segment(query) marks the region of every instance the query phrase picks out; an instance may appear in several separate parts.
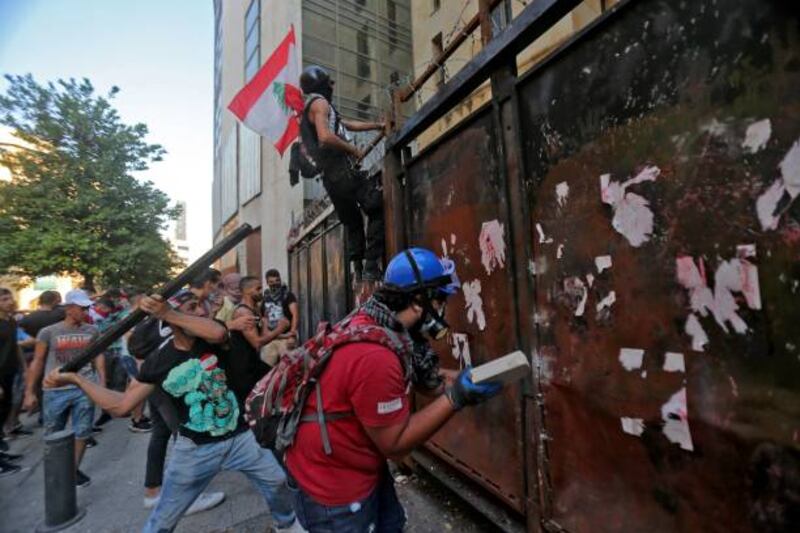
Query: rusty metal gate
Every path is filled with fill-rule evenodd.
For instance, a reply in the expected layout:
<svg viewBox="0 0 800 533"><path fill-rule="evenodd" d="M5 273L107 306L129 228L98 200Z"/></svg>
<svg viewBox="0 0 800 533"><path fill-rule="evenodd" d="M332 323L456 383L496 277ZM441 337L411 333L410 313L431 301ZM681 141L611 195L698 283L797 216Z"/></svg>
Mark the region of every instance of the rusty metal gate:
<svg viewBox="0 0 800 533"><path fill-rule="evenodd" d="M800 61L800 19L796 2L775 0L643 0L622 2L522 78L514 74L515 55L576 5L576 1L536 0L388 139L384 173L390 254L409 244L428 246L454 259L464 288L447 309L455 333L450 343L438 346L445 367L479 364L520 347L529 353L535 370L530 380L505 390L501 398L455 416L426 446L428 452L469 478L509 508L526 517L529 530L612 531L797 531L800 478L800 206ZM492 102L412 158L408 147L415 138L485 80L492 80Z"/></svg>

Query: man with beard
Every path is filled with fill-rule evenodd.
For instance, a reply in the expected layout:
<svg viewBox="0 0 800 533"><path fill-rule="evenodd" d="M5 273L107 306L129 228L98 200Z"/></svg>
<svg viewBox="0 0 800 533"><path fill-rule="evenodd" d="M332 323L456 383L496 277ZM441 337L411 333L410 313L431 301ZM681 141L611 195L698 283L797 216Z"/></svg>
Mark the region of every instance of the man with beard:
<svg viewBox="0 0 800 533"><path fill-rule="evenodd" d="M264 292L261 309L268 331L273 331L277 329L281 321L286 320L291 324L287 331L283 332L264 346L261 352L262 360L271 366L275 365L281 354L295 347L298 339L299 309L296 297L282 281L280 273L277 269L270 269L264 274L267 288Z"/></svg>
<svg viewBox="0 0 800 533"><path fill-rule="evenodd" d="M241 301L236 307L233 314L233 320L242 317L255 317L255 325L240 331L232 331L230 343L232 356L232 361L240 370L241 374L248 377L232 389L239 399L243 403L255 384L270 370L271 366L265 363L259 356L259 352L264 345L271 342L289 328L289 322L285 319L280 319L272 330L262 319L258 311L262 295L261 283L257 277L245 276L240 280Z"/></svg>
<svg viewBox="0 0 800 533"><path fill-rule="evenodd" d="M224 322L232 319L235 308L241 300L241 295L240 282L242 277L239 273L234 272L222 275L221 282L221 286L222 306L216 314L215 318Z"/></svg>

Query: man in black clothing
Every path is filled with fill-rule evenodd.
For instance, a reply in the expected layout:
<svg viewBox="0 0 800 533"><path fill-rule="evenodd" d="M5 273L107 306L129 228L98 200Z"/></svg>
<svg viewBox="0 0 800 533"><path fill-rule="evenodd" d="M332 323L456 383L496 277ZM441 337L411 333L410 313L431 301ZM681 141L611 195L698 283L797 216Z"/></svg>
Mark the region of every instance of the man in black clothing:
<svg viewBox="0 0 800 533"><path fill-rule="evenodd" d="M261 304L261 314L264 318L266 330L275 330L283 320L287 320L290 325L288 329L263 347L261 354L262 359L270 366L274 366L281 354L296 347L298 339L299 313L299 306L296 297L282 281L279 271L275 269L270 269L265 273L266 289L263 293Z"/></svg>
<svg viewBox="0 0 800 533"><path fill-rule="evenodd" d="M300 78L301 88L307 100L301 122L301 137L303 145L323 175L323 184L332 202L337 215L347 231L348 254L357 280L363 276L364 280L379 281L381 276L379 264L383 256L385 242L382 192L378 181L357 168L357 162L363 155L362 151L353 144L348 131L383 130L384 124L380 122L363 122L343 119L332 103L333 87L334 83L327 71L321 67L313 65L305 68ZM364 233L364 214L368 217L366 240Z"/></svg>
<svg viewBox="0 0 800 533"><path fill-rule="evenodd" d="M25 364L17 343L17 325L13 315L16 305L13 295L9 289L0 287L0 429L4 425L12 407L14 378L19 370L24 372ZM17 455L7 453L8 447L4 440L0 436L0 477L19 472L22 468L10 462L21 457Z"/></svg>

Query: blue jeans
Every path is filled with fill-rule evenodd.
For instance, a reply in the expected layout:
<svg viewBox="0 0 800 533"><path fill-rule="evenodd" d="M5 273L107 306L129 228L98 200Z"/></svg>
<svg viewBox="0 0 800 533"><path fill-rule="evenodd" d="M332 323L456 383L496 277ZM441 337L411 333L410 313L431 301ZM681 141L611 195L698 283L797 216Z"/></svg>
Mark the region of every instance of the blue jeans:
<svg viewBox="0 0 800 533"><path fill-rule="evenodd" d="M395 489L393 479L386 467L382 473L381 480L375 490L363 500L340 506L328 506L318 503L297 486L293 479L289 481L294 500L294 507L301 525L310 533L401 533L406 522L405 511L398 499Z"/></svg>
<svg viewBox="0 0 800 533"><path fill-rule="evenodd" d="M61 431L66 427L67 419L71 416L73 430L77 439L85 439L91 436L94 416L94 405L86 394L78 387L43 391L43 404L42 411L45 434Z"/></svg>
<svg viewBox="0 0 800 533"><path fill-rule="evenodd" d="M166 470L159 500L142 530L146 533L172 532L184 513L208 485L215 475L224 470L239 471L246 475L266 500L277 527L288 527L294 522L295 516L291 504L291 497L286 484L286 476L270 451L259 446L250 430L229 439L208 444L198 445L186 437L179 435L173 448Z"/></svg>

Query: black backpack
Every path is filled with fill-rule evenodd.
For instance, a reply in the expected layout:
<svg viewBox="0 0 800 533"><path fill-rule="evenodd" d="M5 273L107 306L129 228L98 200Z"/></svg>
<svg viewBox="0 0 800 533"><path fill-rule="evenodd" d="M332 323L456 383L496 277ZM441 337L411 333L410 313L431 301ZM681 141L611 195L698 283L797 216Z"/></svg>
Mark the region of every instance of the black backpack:
<svg viewBox="0 0 800 533"><path fill-rule="evenodd" d="M298 141L293 144L290 149L290 161L289 165L290 185L293 186L299 183L300 176L307 179L312 179L317 177L321 172L312 158L311 158L302 142Z"/></svg>

